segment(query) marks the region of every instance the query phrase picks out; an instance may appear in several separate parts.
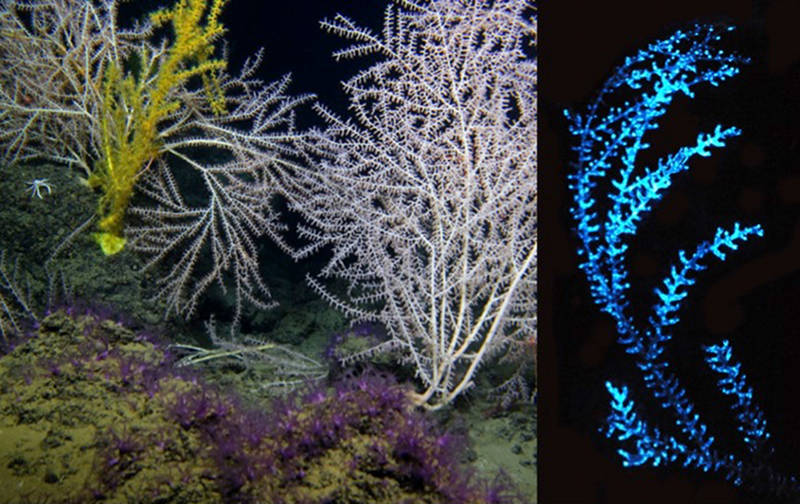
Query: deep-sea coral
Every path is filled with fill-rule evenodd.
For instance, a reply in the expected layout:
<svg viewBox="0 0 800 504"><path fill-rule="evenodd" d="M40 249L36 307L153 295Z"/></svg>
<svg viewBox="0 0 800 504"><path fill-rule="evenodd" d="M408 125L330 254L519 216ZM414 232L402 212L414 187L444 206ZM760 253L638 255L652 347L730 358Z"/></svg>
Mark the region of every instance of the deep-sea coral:
<svg viewBox="0 0 800 504"><path fill-rule="evenodd" d="M265 442L269 452L279 454L271 467L282 477L262 480L266 491L278 502L398 502L429 499L433 502L483 502L484 494L477 481L471 481L459 467L458 452L463 444L451 435L439 431L431 421L419 412L415 412L405 390L390 377L375 373L365 373L337 384L331 392L316 390L299 397L282 401L275 409L281 420L272 425Z"/></svg>
<svg viewBox="0 0 800 504"><path fill-rule="evenodd" d="M0 360L0 426L19 440L13 449L0 450L0 481L14 481L12 493L23 488L28 497L60 502L101 502L224 503L241 502L328 503L471 503L496 502L496 495L506 494L505 485L491 485L469 478L458 460L462 442L437 428L432 420L413 408L405 389L389 376L371 373L351 377L330 387L300 391L261 407L205 382L199 372L173 366L175 359L153 335L135 333L110 320L98 319L87 306L54 312L42 320L39 335L23 340ZM36 432L47 432L44 443ZM18 492L3 496L16 500Z"/></svg>
<svg viewBox="0 0 800 504"><path fill-rule="evenodd" d="M310 222L299 231L310 243L296 255L301 256L329 246L333 252L320 277L340 279L348 283L350 299L340 299L325 289L319 278L307 277L316 291L355 320L382 322L391 337L373 350L380 352L391 349L411 368L422 387L413 393L416 403L432 409L442 407L473 386L476 372L487 360L536 335L536 59L525 52L536 36L533 3L522 0L436 0L429 2L398 0L387 8L382 33L376 34L341 15L321 23L324 28L355 43L334 53L337 60L375 54L378 60L345 83L355 121L343 119L321 106L316 108L329 126L308 136L309 154L320 159L318 170L294 169L295 182L287 193L291 206Z"/></svg>
<svg viewBox="0 0 800 504"><path fill-rule="evenodd" d="M2 346L8 346L10 337L18 336L23 332L23 328L30 322L36 322L37 318L30 305L29 297L21 284L19 265L16 261L13 266L9 267L4 250L0 250L0 337Z"/></svg>
<svg viewBox="0 0 800 504"><path fill-rule="evenodd" d="M716 86L737 74L745 58L720 49L722 35L728 30L718 26L698 25L653 43L628 59L611 75L584 114L567 114L576 140L576 170L569 178L574 201L571 211L580 241L578 251L595 303L614 320L619 341L641 372L641 386L629 386L610 379L605 385L611 396L611 411L606 420L605 436L616 440L617 453L625 466L677 464L719 473L736 485L781 498L800 493L798 480L774 466L765 419L755 400L739 363L734 361L728 341L705 346L704 361L719 378L716 384L722 396L727 396L740 439L731 444L724 441L719 428L703 418L667 348L697 273L707 268L711 259L725 260L728 253L764 231L759 225L718 227L710 240L701 241L693 250L681 250L659 287L655 288L652 310L643 316L632 301L626 253L641 224L692 158L708 155L742 133L738 127L720 125L697 135L696 142L658 160L655 167L642 167L640 153L650 145L646 133L659 128L659 121L675 98L682 94L691 100L702 83ZM641 395L649 395L657 405L658 416L647 416L637 408Z"/></svg>
<svg viewBox="0 0 800 504"><path fill-rule="evenodd" d="M257 239L267 236L279 241L277 213L270 205L275 189L274 173L293 151L293 109L309 98L288 96L289 76L265 85L253 76L261 60L261 52L246 62L238 77L227 73L225 59L218 47L224 30L219 15L227 0L177 0L170 6L152 13L144 22L125 27L118 17L119 0L2 0L0 10L0 141L6 158L16 162L40 158L81 170L89 186L101 193L94 213L98 229L94 236L106 254L117 253L127 242L147 259L147 269L175 259L156 279L156 297L166 302L167 311L190 315L207 287L230 276L237 300L236 320L243 301L266 307L270 296L259 271ZM203 203L186 198L184 181L190 177L206 191ZM139 202L129 206L135 189ZM209 257L207 266L199 257Z"/></svg>

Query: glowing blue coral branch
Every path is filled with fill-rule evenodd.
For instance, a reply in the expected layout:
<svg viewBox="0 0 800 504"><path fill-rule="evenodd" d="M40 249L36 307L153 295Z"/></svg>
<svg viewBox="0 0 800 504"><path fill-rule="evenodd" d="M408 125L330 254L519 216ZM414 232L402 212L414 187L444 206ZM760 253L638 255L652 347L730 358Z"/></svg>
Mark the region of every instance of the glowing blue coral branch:
<svg viewBox="0 0 800 504"><path fill-rule="evenodd" d="M659 300L654 307L654 316L649 319L651 326L659 332L678 321L676 314L680 306L680 302L686 297L687 293L684 289L694 284L694 279L690 276L693 272L705 269L701 261L711 253L721 260L725 260L725 255L722 250L724 246L735 251L738 247L737 242L743 242L753 235L763 236L763 230L760 225L742 227L736 222L731 232L717 227L714 240L709 242L702 242L688 259L684 250L679 251L680 267L672 266L670 274L663 282L665 288L656 288L654 291Z"/></svg>
<svg viewBox="0 0 800 504"><path fill-rule="evenodd" d="M670 274L664 281L664 290L656 288L655 292L659 300L654 307L655 316L649 318L650 328L643 332L620 335L620 340L626 347L627 352L635 355L646 386L661 403L662 407L674 413L676 425L688 440L681 441L650 426L635 413L633 400L628 397L627 386L618 388L606 381L606 386L611 396L611 412L607 418L605 435L634 446L635 450L617 449L625 466L646 465L658 466L670 462L680 461L686 467L693 467L708 471L725 470L727 478L738 485L743 484L746 471L754 472L753 467L747 468L740 459L732 454L722 455L713 446L714 440L676 376L669 371L668 363L663 358L663 343L671 338L664 330L678 321L676 316L682 301L689 295L685 289L694 284L692 273L706 269L702 261L711 256L724 260L723 248L735 249L752 235L763 236L761 226L741 227L737 222L731 231L717 228L714 240L700 243L690 257L683 251L679 252L680 266L672 266ZM723 345L707 347L709 365L724 377L719 381L723 393L737 397L732 409L736 412L746 443L753 446L751 453L769 438L762 412L752 403L752 390L744 385L744 376L739 375L739 366L731 363L730 349L726 341ZM780 487L785 494L797 489L797 481L766 469L762 476L772 483L773 490Z"/></svg>
<svg viewBox="0 0 800 504"><path fill-rule="evenodd" d="M603 178L615 159L621 159L626 166L632 167L639 152L649 146L641 140L646 131L657 128L657 120L664 114L674 95L679 92L693 97L692 87L703 82L715 85L739 72L738 65L747 61L746 58L713 50L711 45L720 39L719 30L711 26L699 25L688 31L678 31L667 39L655 43L626 61L605 84L596 100L591 104L588 113L582 116L564 111L571 123L569 131L580 139L575 149L578 155L579 172L571 177L576 203L573 214L578 222L582 241L589 247L596 238L592 230L596 214L591 211L595 201L590 194L595 185L594 178ZM652 83L653 93L641 93L636 101L610 108L605 115L601 115L601 109L612 94L624 87L639 89Z"/></svg>
<svg viewBox="0 0 800 504"><path fill-rule="evenodd" d="M687 169L689 160L694 156L709 156L711 147L723 147L727 138L741 134L738 128L717 126L712 133L699 134L695 146L681 148L674 154L658 161L658 167L638 176L634 175L636 156L648 145L641 140L646 131L657 127L657 121L677 92L693 97L692 87L703 82L714 84L736 74L744 58L713 49L712 45L720 39L719 28L698 24L691 30L677 32L665 40L658 41L625 62L605 85L585 116L567 113L572 120L570 131L579 137L577 172L570 177L575 203L571 210L582 245L578 252L586 259L581 265L589 280L592 296L602 309L615 318L621 341L631 344L641 338L634 322L626 313L628 282L624 260L628 245L622 242L622 236L636 234L638 224L671 184L674 175ZM604 222L598 222L598 203L592 193L600 179L604 178L615 165L619 167L619 178L610 183L617 190L608 195L611 205ZM612 94L624 86L637 90L652 87L652 93L642 92L638 99L610 109L601 117L600 111ZM722 245L733 243L726 233L710 245L716 255Z"/></svg>
<svg viewBox="0 0 800 504"><path fill-rule="evenodd" d="M659 162L658 168L654 170L647 170L643 176L631 180L634 165L626 163L620 174L620 179L611 182L616 191L608 196L614 204L613 210L609 212L610 225L606 228L612 235L612 239L616 241L621 234L636 234L638 221L651 210L651 203L660 199L663 192L670 187L673 175L688 169L688 161L695 155L706 157L710 156L709 147L723 147L725 138L742 134L740 129L733 127L724 129L718 124L712 134L699 133L696 146L680 148L678 152Z"/></svg>
<svg viewBox="0 0 800 504"><path fill-rule="evenodd" d="M732 351L728 340L723 340L722 344L706 346L705 349L707 353L706 361L713 370L723 376L718 382L722 394L733 396L734 402L730 408L736 413L739 424L737 428L744 436L743 440L751 452L755 452L762 448L771 435L766 429L766 421L763 413L753 401L752 388L746 385L746 375L740 370L741 364L732 362Z"/></svg>
<svg viewBox="0 0 800 504"><path fill-rule="evenodd" d="M763 465L763 459L750 457L746 464L734 454L721 455L713 445L714 440L664 357L664 343L670 339L667 329L679 322L678 312L697 271L705 269L704 262L712 256L725 261L727 250L734 250L750 237L764 234L760 226L743 227L736 222L731 230L717 228L713 240L701 242L690 255L680 250L678 264L672 266L661 287L655 289L653 312L642 329L627 311L629 283L624 257L628 247L623 237L637 234L639 224L671 185L675 175L688 169L688 162L693 156L709 157L712 148L725 146L726 140L741 133L738 128L719 125L710 133L700 133L694 146L684 147L658 161L657 168L636 173L637 155L649 146L642 140L647 131L658 128L658 121L676 93L694 97L693 87L703 82L714 85L738 73L738 65L746 60L711 47L720 39L718 28L696 25L692 30L680 31L627 59L606 84L585 115L567 113L571 133L578 137L576 172L570 176L570 188L574 194L572 212L581 244L578 250L594 301L616 320L619 342L634 356L646 386L664 409L671 411L680 436L666 435L637 415L627 388L605 383L612 400L605 433L627 447L618 449L624 465L658 465L676 461L708 471L725 469L727 478L739 485L746 479L753 487L765 482L774 493L788 494L800 490L797 479L784 476ZM719 382L722 392L734 398L733 409L752 453L769 438L762 412L752 403L752 391L746 386L737 364L732 364L728 344L707 347L709 366L724 377ZM609 106L624 89L642 90L638 97L619 106ZM610 187L606 203L596 193L601 182ZM604 182L614 168L618 174L612 181Z"/></svg>
<svg viewBox="0 0 800 504"><path fill-rule="evenodd" d="M656 288L655 293L658 299L654 307L654 315L649 318L649 327L645 332L620 336L620 342L626 346L626 352L636 355L638 367L642 370L645 385L653 391L654 396L662 401L662 407L674 411L676 425L691 440L700 452L707 452L713 441L713 437L708 435L706 425L701 422L693 404L688 400L685 390L680 384L678 378L669 371L668 363L662 357L664 344L670 337L665 328L678 323L677 313L683 300L688 294L685 289L694 284L692 273L706 269L702 261L712 255L724 261L723 248L736 249L739 242L745 241L753 235L762 236L764 232L760 226L741 227L739 223L735 223L732 230L716 229L714 240L701 242L688 258L684 250L679 252L680 265L671 267L670 273L664 280L664 289Z"/></svg>
<svg viewBox="0 0 800 504"><path fill-rule="evenodd" d="M684 465L699 468L705 471L716 470L727 463L716 451L709 449L699 451L692 450L672 436L667 436L656 428L651 427L636 414L634 401L629 398L627 387L623 386L619 388L606 381L606 387L612 397L611 404L611 412L607 419L606 437L615 437L618 441L633 445L635 450L618 449L617 453L621 456L623 465L627 467L646 465L658 466L677 461ZM709 442L713 442L712 436Z"/></svg>
<svg viewBox="0 0 800 504"><path fill-rule="evenodd" d="M741 364L732 360L732 349L728 340L724 340L718 345L705 346L706 360L711 369L721 375L718 384L721 392L732 397L731 409L736 415L738 423L737 430L743 434L743 440L748 450L754 457L754 462L746 472L742 462L732 463L734 459L730 455L730 461L727 465L728 471L727 478L737 485L742 485L749 481L751 485L757 487L763 492L768 492L782 498L796 496L800 491L800 484L796 477L786 475L766 465L767 457L773 453L773 449L767 443L771 436L767 429L767 424L763 411L755 404L752 388L746 384L746 376L741 370Z"/></svg>

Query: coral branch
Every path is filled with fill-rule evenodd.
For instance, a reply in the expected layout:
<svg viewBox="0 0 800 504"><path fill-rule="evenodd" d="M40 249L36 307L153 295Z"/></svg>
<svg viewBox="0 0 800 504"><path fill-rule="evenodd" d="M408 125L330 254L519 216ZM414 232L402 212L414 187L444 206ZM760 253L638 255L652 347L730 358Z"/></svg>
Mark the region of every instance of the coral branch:
<svg viewBox="0 0 800 504"><path fill-rule="evenodd" d="M146 256L147 267L157 271L156 297L164 299L167 311L191 316L205 291L214 283L234 288L236 301L235 322L239 320L242 302L249 301L261 307L271 306L269 293L259 274L257 241L266 235L283 247L277 213L270 203L285 163L290 165L296 153L293 110L312 97L287 95L288 77L267 85L253 77L262 54L248 61L239 76L228 75L224 55L216 57L216 43L224 32L218 16L226 0L177 0L173 6L153 13L147 22L122 30L117 21L118 0L47 0L34 2L3 0L0 8L0 141L9 159L20 162L37 157L81 168L90 185L102 192L97 209L99 232L94 235L106 254L118 253L129 239L131 248ZM160 30L169 25L173 35L159 41Z"/></svg>
<svg viewBox="0 0 800 504"><path fill-rule="evenodd" d="M414 400L431 408L443 407L472 386L477 369L490 358L508 351L516 343L535 336L536 220L536 62L522 50L536 36L532 5L525 1L439 0L427 3L397 2L401 8L388 7L381 36L368 31L342 15L321 24L325 29L354 41L354 45L335 53L336 59L375 54L380 60L344 83L356 121L342 119L323 107L316 107L329 126L308 136L309 156L320 159L320 171L295 170L296 185L286 192L293 209L303 214L311 225L299 230L308 243L302 254L330 246L334 256L322 270L322 276L346 280L351 296L346 312L361 320L380 320L423 386ZM340 298L327 297L342 306Z"/></svg>
<svg viewBox="0 0 800 504"><path fill-rule="evenodd" d="M764 235L761 226L742 226L736 222L731 229L717 228L713 240L699 242L693 252L679 251L677 264L671 266L662 286L654 289L655 300L652 313L645 321L631 312L626 255L629 245L624 238L638 234L639 226L677 174L688 169L688 162L693 156L710 157L712 147L723 147L728 139L742 134L738 128L717 125L712 133L699 133L695 144L659 160L656 169L645 169L637 165L638 154L649 146L642 140L645 132L658 128L658 120L679 92L692 99L696 86L705 82L714 86L738 73L738 65L747 60L715 48L722 34L717 27L699 25L653 44L625 62L607 82L584 116L568 113L572 133L577 136L577 169L569 178L575 201L571 211L580 241L578 252L595 302L615 319L619 343L633 356L644 386L674 423L662 431L638 414L627 387L605 382L611 397L611 413L607 416L605 434L622 445L617 451L625 466L650 465L657 466L675 462L707 471L720 471L736 485L784 497L800 492L797 479L770 467L767 424L738 365L733 363L728 341L706 347L706 363L722 377L718 382L720 393L730 396L748 454L728 453L715 440L667 358L665 343L671 339L669 331L679 323L679 311L695 281L694 274L706 268L706 259L716 258L724 262L728 250L735 250L751 237ZM636 91L636 98L619 106L607 105L620 102L619 95L628 89ZM606 178L611 189L605 202L599 197Z"/></svg>

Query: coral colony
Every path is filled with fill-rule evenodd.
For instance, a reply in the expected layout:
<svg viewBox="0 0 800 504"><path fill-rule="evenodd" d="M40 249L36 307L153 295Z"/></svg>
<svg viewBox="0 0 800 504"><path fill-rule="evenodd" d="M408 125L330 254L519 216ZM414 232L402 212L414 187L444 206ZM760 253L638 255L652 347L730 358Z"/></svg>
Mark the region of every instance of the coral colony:
<svg viewBox="0 0 800 504"><path fill-rule="evenodd" d="M0 141L10 162L43 159L78 169L99 196L97 209L81 228L96 224L95 239L108 256L129 247L143 256L155 276L153 291L167 313L193 316L203 295L215 284L235 297L234 326L239 324L244 303L266 310L274 305L259 264L259 244L268 239L297 259L328 248L332 257L317 277L308 277L312 287L353 320L382 322L390 337L372 353L391 351L413 369L421 387L414 402L433 409L443 407L474 385L478 370L492 357L522 362L536 342L536 60L524 51L535 43L534 5L526 0L418 1L396 0L387 7L383 30L377 35L341 15L320 25L354 44L333 54L338 59L375 54L376 62L344 83L354 118L339 117L320 104L314 106L328 126L324 130L296 131L294 111L312 97L288 95L289 77L267 84L254 78L262 53L248 60L238 75L229 74L220 38L226 32L219 17L228 0L180 0L151 14L142 22L121 30L117 12L121 0L0 0L0 69L9 70L0 79ZM296 230L305 243L296 251L272 200L279 194L307 221ZM349 286L345 300L328 291L325 282L333 277ZM205 189L187 194L189 178Z"/></svg>
<svg viewBox="0 0 800 504"><path fill-rule="evenodd" d="M118 0L52 0L39 2L3 0L0 5L0 69L0 140L6 160L13 162L41 159L79 170L87 185L99 194L96 212L80 229L95 225L94 238L104 253L112 256L128 246L146 258L147 268L156 272L156 297L164 302L166 312L191 316L204 293L216 282L226 289L225 277L230 276L236 303L234 318L238 321L244 301L263 309L272 306L269 292L260 274L257 243L268 235L276 239L282 226L269 202L276 191L272 168L294 152L293 110L311 97L288 95L289 76L268 84L253 77L261 62L261 52L246 61L238 75L228 74L225 56L219 49L225 29L218 17L228 0L182 0L151 13L145 22L121 29ZM208 196L203 203L189 204L201 191L181 194L180 180L188 177L204 188Z"/></svg>
<svg viewBox="0 0 800 504"><path fill-rule="evenodd" d="M629 284L624 255L629 247L624 238L636 235L640 223L673 182L674 176L688 169L688 161L695 156L706 156L742 132L737 127L718 125L710 132L698 133L697 142L659 160L656 168L636 167L638 153L649 146L642 140L647 131L659 128L658 121L676 96L694 97L695 88L704 83L716 86L739 72L739 66L747 59L716 48L726 30L715 26L698 25L654 43L623 62L583 115L566 112L576 142L577 166L569 181L575 199L571 211L581 243L578 250L594 301L615 319L619 342L635 360L645 386L635 390L653 395L663 413L658 419L671 418L674 424L662 429L637 412L632 389L613 380L605 382L611 397L611 411L606 420L605 436L618 443L618 453L624 466L676 464L720 473L736 485L781 497L799 494L799 481L770 467L771 454L767 424L727 340L705 347L705 361L718 377L718 390L727 400L737 422L743 448L739 454L721 448L701 418L680 379L671 368L664 349L678 320L680 307L699 273L713 257L724 262L727 252L763 232L759 225L745 226L735 223L727 228L719 227L711 240L700 242L693 251L680 250L661 286L654 289L655 301L646 320L630 313ZM606 207L601 204L601 182L610 188ZM624 104L621 97L635 96Z"/></svg>
<svg viewBox="0 0 800 504"><path fill-rule="evenodd" d="M27 499L41 498L51 502L270 502L281 503L372 502L380 503L417 502L465 504L520 502L506 481L478 481L460 469L462 440L439 429L410 403L407 389L385 374L366 373L336 382L331 389L310 388L276 401L269 413L245 405L240 398L206 383L198 374L172 366L175 358L152 334L134 332L100 315L104 312L87 305L81 307L67 306L44 318L38 331L20 339L0 361L0 410L3 428L26 433L29 426L49 433L47 440L39 445L37 436L22 434L13 454L1 454L11 463L0 466L0 480L14 479ZM61 483L57 501L51 489L40 485L42 480Z"/></svg>
<svg viewBox="0 0 800 504"><path fill-rule="evenodd" d="M459 472L453 437L438 433L414 407L442 408L473 386L480 367L498 357L525 370L536 340L536 61L525 50L535 45L534 5L527 0L395 0L386 9L384 29L377 35L340 15L321 26L355 43L335 53L336 59L375 54L375 63L344 83L354 118L341 118L317 104L327 128L298 132L294 120L296 109L313 98L288 94L289 76L267 84L255 78L261 52L246 61L237 74L228 73L221 14L229 0L175 0L126 27L117 14L122 0L0 0L0 147L11 167L28 170L27 161L43 160L78 172L98 197L88 219L56 247L56 253L87 228L105 256L129 249L142 255L155 298L169 314L192 316L213 284L233 297L232 326L239 326L245 303L264 310L274 306L258 259L263 240L271 240L296 259L326 248L332 254L319 277L308 277L312 286L356 323L380 323L388 334L363 354L382 352L409 365L422 390L411 390L384 376L363 375L284 401L268 416L251 410L174 363L175 356L91 310L71 306L42 320L39 335L17 344L9 340L33 314L0 252L0 338L9 351L0 363L0 420L17 419L14 429L46 419L73 441L64 457L93 456L95 463L77 492L64 499L171 502L506 502L504 485L480 487ZM308 222L296 232L305 243L295 251L273 199L279 195ZM18 456L11 477L0 463L0 479L22 476L37 464ZM321 280L344 279L347 299L333 298ZM214 355L247 359L250 351L232 343ZM63 402L33 407L42 385ZM352 340L368 341L369 325L353 325ZM209 360L213 354L183 345L194 361ZM84 480L53 470L46 481ZM31 195L48 190L46 179L38 178ZM303 369L309 359L286 352ZM257 341L255 351L275 348L272 343ZM78 443L90 430L97 439Z"/></svg>
<svg viewBox="0 0 800 504"><path fill-rule="evenodd" d="M443 407L474 385L475 372L492 356L527 352L535 342L536 226L536 62L523 51L536 38L532 3L522 0L420 2L397 0L387 8L382 33L376 34L341 15L321 23L324 29L354 42L333 54L337 60L372 55L378 60L343 84L355 121L340 117L321 105L314 106L327 123L325 131L311 131L308 140L321 161L314 171L297 169L289 205L309 222L298 231L309 244L298 256L330 246L331 258L319 276L308 279L318 293L353 320L381 322L391 338L372 352L394 350L401 360L412 365L421 387L414 402L432 409ZM321 278L341 278L356 295L344 300L326 289Z"/></svg>

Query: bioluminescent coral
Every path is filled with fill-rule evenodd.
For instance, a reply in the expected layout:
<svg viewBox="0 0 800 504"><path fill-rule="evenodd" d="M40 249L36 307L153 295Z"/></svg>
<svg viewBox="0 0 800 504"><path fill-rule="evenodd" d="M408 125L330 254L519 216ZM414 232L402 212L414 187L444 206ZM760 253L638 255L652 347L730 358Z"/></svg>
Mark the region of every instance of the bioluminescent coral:
<svg viewBox="0 0 800 504"><path fill-rule="evenodd" d="M698 133L695 145L684 146L658 160L656 166L644 167L639 154L649 147L644 135L659 128L659 122L676 96L694 97L695 90L705 84L716 86L736 75L747 59L720 49L721 37L727 30L716 26L698 25L651 44L628 59L613 73L584 114L567 113L575 139L576 169L569 179L574 201L571 212L580 242L578 250L594 302L614 319L619 342L634 361L642 376L639 385L623 384L613 379L605 383L611 397L611 412L606 419L605 436L614 440L623 466L676 464L720 473L736 485L780 497L797 494L800 488L795 477L784 475L774 467L767 423L739 364L734 359L729 341L705 347L705 362L717 376L720 401L727 401L736 423L742 449L734 451L715 437L715 429L702 418L665 346L672 336L697 273L705 269L713 258L724 262L727 253L752 238L763 234L762 226L734 224L717 228L712 238L699 243L693 250L680 250L660 286L655 288L651 311L644 316L632 306L626 253L642 222L693 158L710 156L713 151L743 133L737 126L717 124L712 130ZM657 419L641 413L636 406L644 394L652 396L659 408Z"/></svg>

